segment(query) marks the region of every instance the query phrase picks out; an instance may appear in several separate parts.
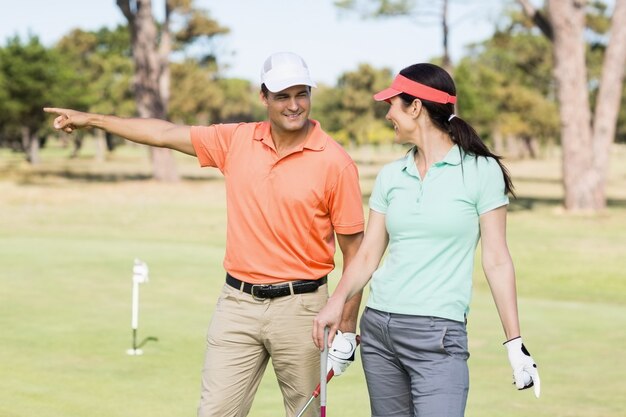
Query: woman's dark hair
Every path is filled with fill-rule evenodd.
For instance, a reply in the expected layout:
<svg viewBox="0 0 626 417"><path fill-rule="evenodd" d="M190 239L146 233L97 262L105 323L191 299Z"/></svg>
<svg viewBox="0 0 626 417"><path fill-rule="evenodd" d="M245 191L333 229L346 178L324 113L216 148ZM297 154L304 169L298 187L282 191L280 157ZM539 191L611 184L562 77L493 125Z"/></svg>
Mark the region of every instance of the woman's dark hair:
<svg viewBox="0 0 626 417"><path fill-rule="evenodd" d="M450 103L444 104L433 102L428 100L420 99L434 125L443 131L448 132L453 142L459 146L460 151L477 156L490 157L494 158L502 170L505 184L505 193L510 193L514 196L512 180L506 168L501 161L501 157L491 152L473 128L466 122L457 116L449 120L450 116L454 114L454 104ZM412 65L401 70L400 74L414 81L445 92L456 97L456 87L450 75L442 68L436 65L427 63L421 63ZM402 92L399 96L406 105L410 105L417 97Z"/></svg>

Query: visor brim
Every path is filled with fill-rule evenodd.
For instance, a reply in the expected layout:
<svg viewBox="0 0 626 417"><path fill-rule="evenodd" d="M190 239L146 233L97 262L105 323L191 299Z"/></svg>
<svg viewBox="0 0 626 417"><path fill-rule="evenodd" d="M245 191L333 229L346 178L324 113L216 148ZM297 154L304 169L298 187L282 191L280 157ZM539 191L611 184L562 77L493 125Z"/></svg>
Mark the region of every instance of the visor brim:
<svg viewBox="0 0 626 417"><path fill-rule="evenodd" d="M398 95L401 94L401 91L396 90L392 88L388 88L386 89L381 91L377 93L373 96L374 100L379 101L387 101L393 97Z"/></svg>

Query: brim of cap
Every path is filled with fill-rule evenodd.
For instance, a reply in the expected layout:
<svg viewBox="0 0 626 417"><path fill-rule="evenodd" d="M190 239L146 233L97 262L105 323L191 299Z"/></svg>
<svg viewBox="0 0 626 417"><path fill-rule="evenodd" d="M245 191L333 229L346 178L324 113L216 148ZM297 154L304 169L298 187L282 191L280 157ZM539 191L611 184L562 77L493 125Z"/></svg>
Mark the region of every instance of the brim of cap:
<svg viewBox="0 0 626 417"><path fill-rule="evenodd" d="M306 85L317 89L316 83L308 77L293 77L295 78L285 79L278 81L265 80L264 84L270 92L274 93L279 92L293 86L300 85Z"/></svg>
<svg viewBox="0 0 626 417"><path fill-rule="evenodd" d="M388 88L386 89L381 91L377 93L373 96L374 100L379 101L386 101L393 97L398 95L401 94L401 91L396 90L392 88Z"/></svg>

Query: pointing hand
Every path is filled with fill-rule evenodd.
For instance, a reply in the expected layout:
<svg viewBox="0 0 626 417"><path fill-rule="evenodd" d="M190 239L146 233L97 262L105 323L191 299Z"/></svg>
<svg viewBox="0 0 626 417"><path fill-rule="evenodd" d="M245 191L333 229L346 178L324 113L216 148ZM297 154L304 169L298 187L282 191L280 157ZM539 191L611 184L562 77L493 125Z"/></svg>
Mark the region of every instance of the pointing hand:
<svg viewBox="0 0 626 417"><path fill-rule="evenodd" d="M89 124L89 118L90 114L69 109L59 108L51 108L47 107L42 110L47 113L57 114L58 115L53 122L53 127L58 130L62 130L67 133L72 133L75 129L87 127Z"/></svg>

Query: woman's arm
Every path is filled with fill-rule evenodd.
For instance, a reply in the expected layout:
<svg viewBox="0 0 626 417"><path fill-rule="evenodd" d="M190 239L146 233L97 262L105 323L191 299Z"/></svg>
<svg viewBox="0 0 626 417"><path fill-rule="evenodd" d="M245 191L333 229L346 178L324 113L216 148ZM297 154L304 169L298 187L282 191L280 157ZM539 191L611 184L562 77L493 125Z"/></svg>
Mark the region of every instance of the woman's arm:
<svg viewBox="0 0 626 417"><path fill-rule="evenodd" d="M385 225L385 215L374 211L370 210L368 225L362 242L356 254L344 271L343 275L337 287L329 299L327 304L318 314L314 320L313 332L312 336L315 344L319 348L323 348L324 328L329 326L329 347L332 343L332 340L341 322L345 302L363 289L378 266L388 243L388 236Z"/></svg>
<svg viewBox="0 0 626 417"><path fill-rule="evenodd" d="M520 330L518 314L515 273L513 264L506 241L506 222L507 206L501 206L480 216L481 247L482 255L482 264L505 334L507 340L520 336Z"/></svg>

